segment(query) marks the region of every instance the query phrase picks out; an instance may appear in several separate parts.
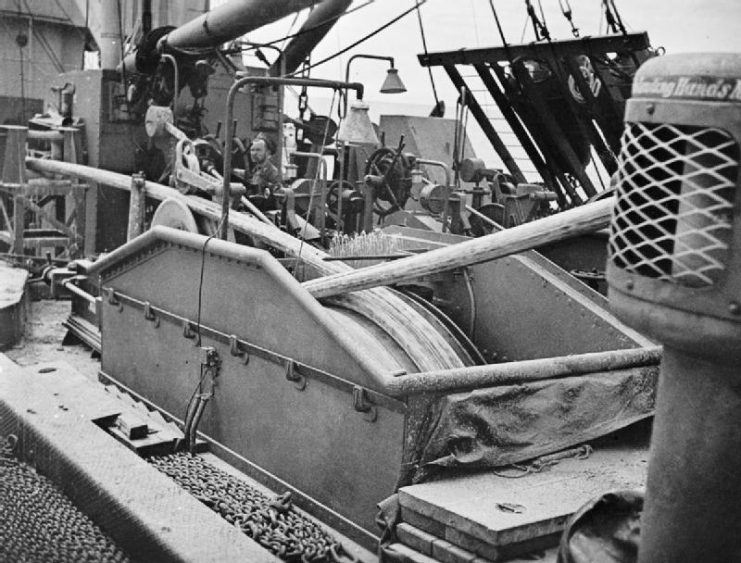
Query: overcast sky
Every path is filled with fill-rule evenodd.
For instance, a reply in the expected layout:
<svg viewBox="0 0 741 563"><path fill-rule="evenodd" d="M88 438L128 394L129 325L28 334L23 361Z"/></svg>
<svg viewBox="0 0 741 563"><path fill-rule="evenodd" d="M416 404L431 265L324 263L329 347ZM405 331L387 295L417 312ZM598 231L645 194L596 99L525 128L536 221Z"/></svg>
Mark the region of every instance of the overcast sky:
<svg viewBox="0 0 741 563"><path fill-rule="evenodd" d="M653 47L663 46L667 53L725 51L741 52L741 0L614 0L628 31L648 31ZM380 113L427 115L434 103L427 70L419 66L416 54L423 52L417 14L413 10L409 15L357 47L312 71L312 77L344 80L346 62L353 54L362 53L394 56L402 78L408 90L405 94L384 95L377 92L385 76L385 62L358 59L352 62L350 80L364 82L373 119L377 120ZM488 0L429 0L420 7L429 52L467 48L502 46ZM331 55L381 26L415 4L415 0L376 0L343 18L313 52L314 62ZM508 43L533 42L534 37L523 0L493 0ZM606 31L601 0L570 0L574 21L582 35L596 35ZM570 27L561 12L558 0L540 0L552 39L572 39ZM260 42L276 39L298 29L306 15L302 12L293 28L294 16L289 17L249 35L250 40ZM443 69L432 69L439 95L447 104L447 117L453 117L457 95ZM309 93L319 111L326 112L322 97L326 96L326 90ZM363 6L369 0L354 0L352 8ZM483 140L480 132L472 130L470 134ZM487 153L478 156L495 158L486 146ZM531 0L537 9L539 0ZM477 147L483 144L473 139Z"/></svg>
<svg viewBox="0 0 741 563"><path fill-rule="evenodd" d="M667 53L710 51L741 51L741 0L614 0L629 31L648 31L653 45L666 47ZM346 61L355 53L393 55L408 90L407 94L393 95L393 101L399 103L432 105L433 99L426 71L419 66L416 55L423 50L416 13L412 12L406 17L354 49L314 70L314 77L340 79L344 77ZM420 7L429 50L436 51L501 45L488 0L429 0ZM315 61L332 54L382 25L415 4L414 0L375 0L371 4L343 17L313 53ZM512 43L527 42L534 40L532 29L527 20L524 0L494 0L507 40ZM574 21L583 35L594 35L605 29L600 0L571 0ZM368 91L366 97L371 101L385 97L377 93L384 76L384 62L361 60L353 61L351 79L365 82ZM540 0L552 38L567 39L572 37L568 23L561 13L558 0ZM292 16L250 35L252 41L264 41L284 36L291 28ZM449 102L454 102L455 94L444 71L433 70L438 88ZM362 6L368 0L354 0L353 7Z"/></svg>

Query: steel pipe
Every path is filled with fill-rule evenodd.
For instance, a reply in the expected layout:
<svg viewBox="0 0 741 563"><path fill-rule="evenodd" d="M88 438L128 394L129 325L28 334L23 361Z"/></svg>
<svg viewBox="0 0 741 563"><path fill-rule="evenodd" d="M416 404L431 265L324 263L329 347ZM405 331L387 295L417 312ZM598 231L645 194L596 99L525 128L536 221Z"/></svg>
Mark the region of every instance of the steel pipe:
<svg viewBox="0 0 741 563"><path fill-rule="evenodd" d="M96 298L92 295L82 289L73 282L86 279L86 276L75 276L64 281L61 285L67 289L67 290L94 305L96 305Z"/></svg>
<svg viewBox="0 0 741 563"><path fill-rule="evenodd" d="M395 62L394 57L390 56L367 54L356 54L350 57L346 65L345 72L345 81L349 83L350 77L350 67L353 60L360 58L375 60L381 60L389 62L391 68L394 68ZM347 115L348 105L348 101L345 97L343 104L343 109L344 115Z"/></svg>
<svg viewBox="0 0 741 563"><path fill-rule="evenodd" d="M645 366L658 366L662 357L662 347L653 347L608 351L486 365L406 375L388 379L384 390L391 395L397 397L426 393L515 384L593 373L619 370Z"/></svg>

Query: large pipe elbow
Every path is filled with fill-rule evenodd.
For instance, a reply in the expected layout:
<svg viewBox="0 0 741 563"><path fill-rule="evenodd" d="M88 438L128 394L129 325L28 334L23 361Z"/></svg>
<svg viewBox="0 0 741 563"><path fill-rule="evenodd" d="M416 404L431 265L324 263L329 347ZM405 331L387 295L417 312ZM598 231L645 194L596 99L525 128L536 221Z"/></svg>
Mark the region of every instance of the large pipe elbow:
<svg viewBox="0 0 741 563"><path fill-rule="evenodd" d="M269 70L270 76L280 76L283 72L290 74L297 70L306 57L327 34L352 3L352 0L324 0L315 7L297 34L286 47L283 53L272 65Z"/></svg>
<svg viewBox="0 0 741 563"><path fill-rule="evenodd" d="M156 44L148 45L145 53L129 54L118 67L126 72L150 73L152 68L143 61L158 59L158 54L164 52L169 48L176 50L190 50L211 49L278 20L290 14L315 4L317 0L231 0L177 28L170 30L163 36L156 36Z"/></svg>
<svg viewBox="0 0 741 563"><path fill-rule="evenodd" d="M172 31L166 38L167 45L177 49L194 49L214 47L237 38L249 32L276 21L290 14L315 4L316 0L232 0L196 18Z"/></svg>

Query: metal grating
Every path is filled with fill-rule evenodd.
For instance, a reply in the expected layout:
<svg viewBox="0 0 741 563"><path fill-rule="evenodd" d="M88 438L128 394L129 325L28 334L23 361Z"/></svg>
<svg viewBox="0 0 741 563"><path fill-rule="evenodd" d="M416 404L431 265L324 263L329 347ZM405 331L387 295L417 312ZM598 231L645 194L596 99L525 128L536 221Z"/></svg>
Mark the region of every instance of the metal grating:
<svg viewBox="0 0 741 563"><path fill-rule="evenodd" d="M622 139L622 148L619 160L617 200L613 217L609 246L612 263L617 267L639 275L691 287L705 287L714 285L725 270L728 248L732 237L733 209L739 161L739 146L728 133L720 129L634 122L627 123Z"/></svg>

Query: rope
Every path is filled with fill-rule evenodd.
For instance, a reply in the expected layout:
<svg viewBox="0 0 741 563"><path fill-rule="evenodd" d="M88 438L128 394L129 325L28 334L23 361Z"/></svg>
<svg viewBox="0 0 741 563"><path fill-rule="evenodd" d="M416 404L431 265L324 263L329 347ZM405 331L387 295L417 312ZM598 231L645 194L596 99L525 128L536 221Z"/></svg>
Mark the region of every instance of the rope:
<svg viewBox="0 0 741 563"><path fill-rule="evenodd" d="M558 0L562 13L569 23L571 27L572 34L575 38L579 38L580 35L579 28L575 26L572 18L573 12L569 2L569 0Z"/></svg>
<svg viewBox="0 0 741 563"><path fill-rule="evenodd" d="M415 7L417 14L423 47L424 53L427 57L428 52L425 32L421 15L420 4L419 0L415 0ZM436 107L439 105L439 100L433 75L431 67L427 65L427 69L430 80Z"/></svg>
<svg viewBox="0 0 741 563"><path fill-rule="evenodd" d="M545 455L538 458L529 464L512 464L503 469L508 470L515 470L519 473L504 473L500 471L493 471L494 474L502 478L513 479L523 478L532 473L539 473L550 467L556 465L561 461L565 459L573 459L580 460L587 459L593 452L593 448L589 445L584 445L579 447L566 450L553 454Z"/></svg>

